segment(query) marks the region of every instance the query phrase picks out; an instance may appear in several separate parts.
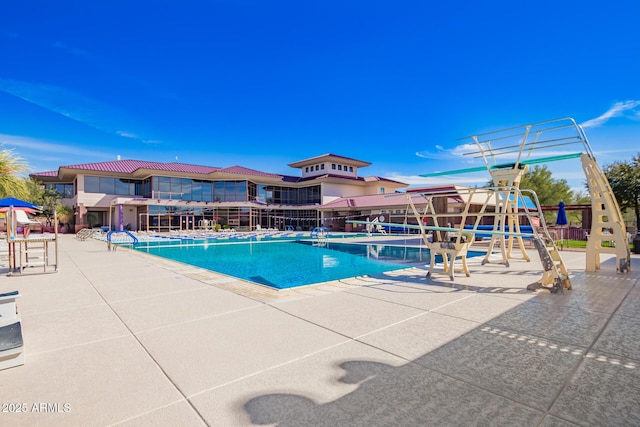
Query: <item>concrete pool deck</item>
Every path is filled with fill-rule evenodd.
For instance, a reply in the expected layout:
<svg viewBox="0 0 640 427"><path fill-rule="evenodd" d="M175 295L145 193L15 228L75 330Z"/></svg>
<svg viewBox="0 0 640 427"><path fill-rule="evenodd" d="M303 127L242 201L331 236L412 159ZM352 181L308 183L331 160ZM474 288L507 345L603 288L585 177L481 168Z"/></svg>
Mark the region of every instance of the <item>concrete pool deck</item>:
<svg viewBox="0 0 640 427"><path fill-rule="evenodd" d="M19 290L18 306L22 320L26 357L25 365L0 371L0 426L107 426L202 426L270 425L287 426L487 425L564 426L640 425L640 255L632 255L630 274L616 274L614 260L604 256L600 272L585 273L584 252L561 252L571 274L573 289L564 295L526 292L526 286L541 276L540 263L532 253L532 262L512 261L510 269L498 264L480 265L480 259L469 259L471 278L459 274L453 282L443 273L427 278L422 267L278 292L196 268L123 249L107 252L105 243L92 240L82 242L64 234L59 245L59 273L40 275L0 276L0 293Z"/></svg>

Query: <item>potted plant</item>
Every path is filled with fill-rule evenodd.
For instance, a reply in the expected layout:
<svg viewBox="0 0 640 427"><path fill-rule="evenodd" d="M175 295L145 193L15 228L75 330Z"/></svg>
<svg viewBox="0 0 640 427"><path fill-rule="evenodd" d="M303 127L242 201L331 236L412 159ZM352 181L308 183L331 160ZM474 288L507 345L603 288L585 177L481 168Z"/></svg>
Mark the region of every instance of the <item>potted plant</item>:
<svg viewBox="0 0 640 427"><path fill-rule="evenodd" d="M93 229L91 228L97 227L101 224L98 223L100 222L96 214L94 213L88 213L87 216L87 220L88 228Z"/></svg>
<svg viewBox="0 0 640 427"><path fill-rule="evenodd" d="M60 226L59 233L66 233L68 230L68 225L70 224L74 214L74 212L72 208L68 206L62 205L58 205L56 208L56 212L58 220Z"/></svg>

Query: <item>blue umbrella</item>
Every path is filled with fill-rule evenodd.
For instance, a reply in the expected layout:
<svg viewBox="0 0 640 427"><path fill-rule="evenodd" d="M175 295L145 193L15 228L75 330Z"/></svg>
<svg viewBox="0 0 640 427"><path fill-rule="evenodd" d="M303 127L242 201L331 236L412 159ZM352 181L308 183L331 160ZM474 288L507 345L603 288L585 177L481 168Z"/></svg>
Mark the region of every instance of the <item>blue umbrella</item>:
<svg viewBox="0 0 640 427"><path fill-rule="evenodd" d="M565 202L561 201L558 206L558 212L556 221L556 225L563 226L568 224L568 222L565 209Z"/></svg>
<svg viewBox="0 0 640 427"><path fill-rule="evenodd" d="M29 202L14 198L9 197L11 198L6 198L0 199L0 208L12 206L18 208L25 208L38 209L38 206Z"/></svg>
<svg viewBox="0 0 640 427"><path fill-rule="evenodd" d="M568 224L568 222L565 209L565 204L562 200L558 206L558 212L556 221L556 225L560 226L561 228L561 241L563 242L564 238L563 237L563 226Z"/></svg>

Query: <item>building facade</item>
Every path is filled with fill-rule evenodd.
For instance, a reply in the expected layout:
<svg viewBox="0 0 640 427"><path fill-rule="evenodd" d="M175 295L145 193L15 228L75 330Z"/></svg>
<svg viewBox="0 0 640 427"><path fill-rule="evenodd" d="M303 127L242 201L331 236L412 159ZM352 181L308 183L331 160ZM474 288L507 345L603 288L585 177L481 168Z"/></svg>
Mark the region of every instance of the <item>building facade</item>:
<svg viewBox="0 0 640 427"><path fill-rule="evenodd" d="M344 218L336 218L333 208L322 208L342 199L390 194L407 187L404 183L380 177L359 177L359 169L371 165L367 162L333 154L326 154L292 163L287 166L300 170L298 176L269 173L239 166L219 167L134 160L124 160L60 166L57 171L34 173L31 177L56 190L62 197L62 202L74 209L74 219L69 225L76 230L106 226L113 230L123 229L150 231L191 230L201 228L232 228L242 232L257 229L285 229L307 230L323 225L338 229L345 229Z"/></svg>

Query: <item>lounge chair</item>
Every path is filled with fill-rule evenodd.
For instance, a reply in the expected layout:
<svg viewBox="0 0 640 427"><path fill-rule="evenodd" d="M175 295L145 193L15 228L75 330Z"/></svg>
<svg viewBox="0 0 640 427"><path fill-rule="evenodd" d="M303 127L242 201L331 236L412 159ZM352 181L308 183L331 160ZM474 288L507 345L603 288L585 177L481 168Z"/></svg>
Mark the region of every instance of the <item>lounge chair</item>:
<svg viewBox="0 0 640 427"><path fill-rule="evenodd" d="M24 230L23 234L26 238L29 234L29 228L30 224L36 224L42 228L42 224L38 221L33 220L28 217L25 211L17 209L14 212L17 223L23 226Z"/></svg>
<svg viewBox="0 0 640 427"><path fill-rule="evenodd" d="M14 211L16 219L16 221L20 224L36 224L41 225L40 221L33 220L29 218L28 217L25 211L16 209Z"/></svg>
<svg viewBox="0 0 640 427"><path fill-rule="evenodd" d="M0 322L0 370L6 369L24 364L24 347L22 335L21 322L15 319L8 323Z"/></svg>
<svg viewBox="0 0 640 427"><path fill-rule="evenodd" d="M0 294L0 370L18 366L24 364L24 351L21 324L18 316L15 299L20 296L18 291L8 293Z"/></svg>

